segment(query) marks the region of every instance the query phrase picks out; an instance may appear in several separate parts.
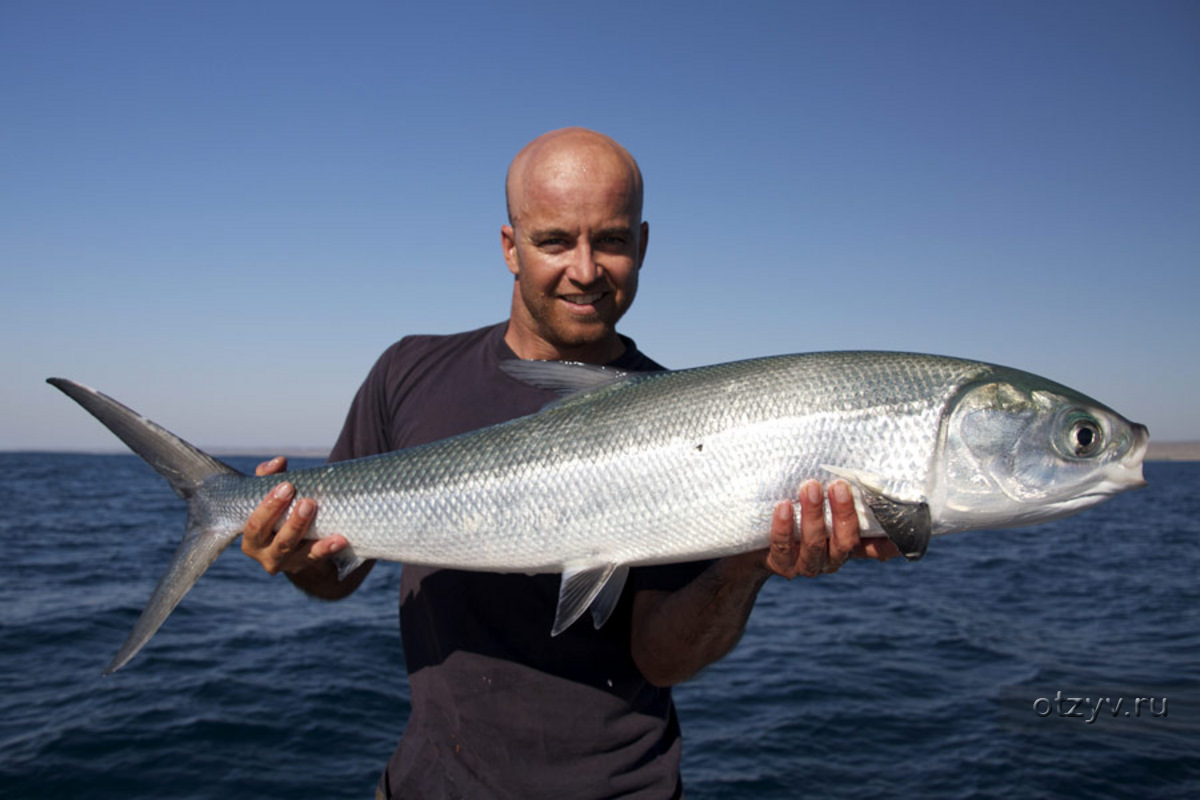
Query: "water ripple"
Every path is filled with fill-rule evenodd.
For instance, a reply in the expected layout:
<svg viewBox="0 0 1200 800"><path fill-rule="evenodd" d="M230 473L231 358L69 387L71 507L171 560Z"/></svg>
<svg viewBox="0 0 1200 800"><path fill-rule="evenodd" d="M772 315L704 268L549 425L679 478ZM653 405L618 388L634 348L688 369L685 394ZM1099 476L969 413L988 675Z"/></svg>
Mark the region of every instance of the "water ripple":
<svg viewBox="0 0 1200 800"><path fill-rule="evenodd" d="M863 562L817 581L768 582L739 648L676 692L685 740L684 769L689 798L880 797L1200 797L1200 557L1200 464L1149 464L1150 488L1070 519L1028 530L972 533L936 540L920 564ZM130 669L106 678L98 674L128 633L183 530L183 510L156 477L132 456L0 454L0 534L8 548L0 585L0 789L2 797L190 798L365 797L394 746L410 710L396 623L398 569L383 564L357 595L337 605L311 601L235 554L219 559ZM1035 700L1068 697L1126 699L1115 717L1106 710L1093 720L1035 713ZM1170 698L1168 717L1122 715L1137 697Z"/></svg>

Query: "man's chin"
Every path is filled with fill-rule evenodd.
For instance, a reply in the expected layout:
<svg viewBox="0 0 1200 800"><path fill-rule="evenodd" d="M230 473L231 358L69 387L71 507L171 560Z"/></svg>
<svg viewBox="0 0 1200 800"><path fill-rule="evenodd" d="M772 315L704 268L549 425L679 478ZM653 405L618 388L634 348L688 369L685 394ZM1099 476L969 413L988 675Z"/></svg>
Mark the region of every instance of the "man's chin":
<svg viewBox="0 0 1200 800"><path fill-rule="evenodd" d="M615 325L597 316L593 319L556 320L550 331L550 337L560 347L566 349L573 349L584 348L600 344L615 336Z"/></svg>

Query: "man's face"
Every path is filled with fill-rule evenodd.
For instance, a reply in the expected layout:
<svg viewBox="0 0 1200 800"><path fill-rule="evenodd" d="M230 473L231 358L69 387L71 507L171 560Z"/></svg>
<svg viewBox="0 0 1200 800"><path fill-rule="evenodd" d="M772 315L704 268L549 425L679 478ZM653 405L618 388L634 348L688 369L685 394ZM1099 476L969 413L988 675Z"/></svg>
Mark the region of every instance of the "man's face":
<svg viewBox="0 0 1200 800"><path fill-rule="evenodd" d="M641 220L627 168L611 158L573 154L544 165L520 187L513 214L514 225L502 228L502 242L506 261L517 282L512 321L547 347L539 358L568 357L616 343L615 325L633 301L649 230Z"/></svg>

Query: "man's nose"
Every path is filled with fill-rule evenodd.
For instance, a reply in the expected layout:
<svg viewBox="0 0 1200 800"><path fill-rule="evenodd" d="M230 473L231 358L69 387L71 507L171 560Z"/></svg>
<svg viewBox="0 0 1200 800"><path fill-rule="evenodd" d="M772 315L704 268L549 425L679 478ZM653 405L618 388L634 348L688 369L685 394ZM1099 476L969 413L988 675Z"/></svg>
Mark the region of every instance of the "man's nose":
<svg viewBox="0 0 1200 800"><path fill-rule="evenodd" d="M596 282L603 274L603 268L597 261L596 252L590 244L585 243L578 246L567 272L567 277L575 283L585 286Z"/></svg>

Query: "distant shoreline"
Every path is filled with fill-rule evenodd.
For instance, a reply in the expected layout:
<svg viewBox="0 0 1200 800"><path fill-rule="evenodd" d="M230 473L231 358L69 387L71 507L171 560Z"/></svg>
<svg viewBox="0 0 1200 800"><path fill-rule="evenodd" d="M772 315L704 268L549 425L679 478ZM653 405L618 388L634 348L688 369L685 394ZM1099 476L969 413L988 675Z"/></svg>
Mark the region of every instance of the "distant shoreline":
<svg viewBox="0 0 1200 800"><path fill-rule="evenodd" d="M331 448L311 447L245 448L200 447L203 451L217 458L252 457L267 459L277 456L283 456L291 458L327 459ZM135 455L131 450L122 447L77 449L15 448L0 447L0 453L26 453L64 455L70 454L93 455Z"/></svg>
<svg viewBox="0 0 1200 800"><path fill-rule="evenodd" d="M1178 442L1158 442L1150 441L1145 461L1200 461L1200 442L1196 441Z"/></svg>
<svg viewBox="0 0 1200 800"><path fill-rule="evenodd" d="M313 447L244 448L228 447L202 448L216 457L260 457L264 458L281 455L293 458L303 458L326 459L330 451L329 448ZM1149 446L1145 461L1170 461L1183 462L1200 461L1200 441L1166 442L1156 442L1152 441ZM79 453L100 455L131 454L128 450L120 448L85 450L51 450L20 448L0 448L0 452L14 452Z"/></svg>

